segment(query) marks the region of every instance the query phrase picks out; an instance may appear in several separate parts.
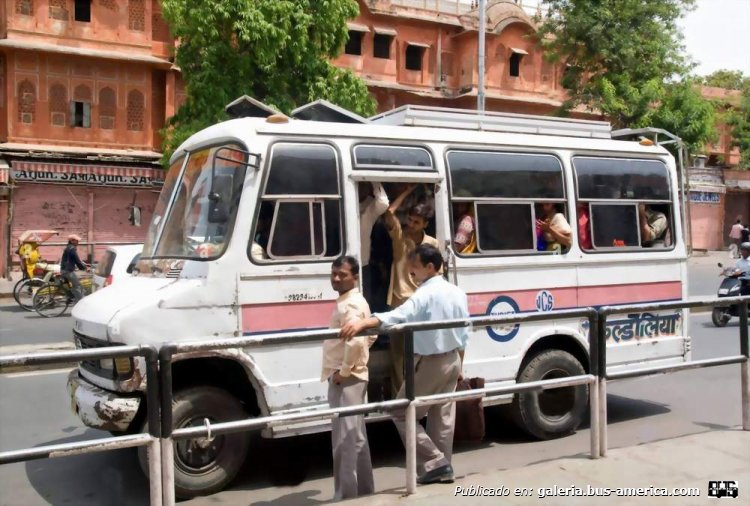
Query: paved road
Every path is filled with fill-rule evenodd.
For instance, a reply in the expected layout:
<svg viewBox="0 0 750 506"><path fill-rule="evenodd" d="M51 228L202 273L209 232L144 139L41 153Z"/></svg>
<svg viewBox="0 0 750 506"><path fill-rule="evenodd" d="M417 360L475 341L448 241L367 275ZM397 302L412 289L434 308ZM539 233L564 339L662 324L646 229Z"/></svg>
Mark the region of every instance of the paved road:
<svg viewBox="0 0 750 506"><path fill-rule="evenodd" d="M622 447L740 424L739 365L624 381L611 384L608 402L610 447ZM0 467L0 506L39 504L104 505L147 504L148 484L140 472L134 450L120 450L115 452L27 462ZM330 442L326 433L292 439L272 441L257 440L242 473L229 490L210 497L183 502L185 506L269 504L313 504L331 499L332 493ZM8 450L48 443L59 443L106 436L101 432L84 428L70 412L64 386L65 373L48 371L41 374L0 376L0 396L4 407L0 412L0 449ZM567 456L585 455L588 450L589 431L584 428L571 437L547 442L530 441L504 420L496 408L487 411L487 437L482 443L457 445L454 463L458 475L470 475L488 470L516 467ZM387 497L403 486L403 449L392 425L386 422L369 427L377 491ZM695 359L739 353L737 321L723 329L714 329L706 315L696 315L691 318Z"/></svg>
<svg viewBox="0 0 750 506"><path fill-rule="evenodd" d="M31 344L46 344L72 340L72 334L73 320L68 309L64 316L54 318L45 318L40 316L35 312L29 312L22 309L11 299L0 299L0 346Z"/></svg>

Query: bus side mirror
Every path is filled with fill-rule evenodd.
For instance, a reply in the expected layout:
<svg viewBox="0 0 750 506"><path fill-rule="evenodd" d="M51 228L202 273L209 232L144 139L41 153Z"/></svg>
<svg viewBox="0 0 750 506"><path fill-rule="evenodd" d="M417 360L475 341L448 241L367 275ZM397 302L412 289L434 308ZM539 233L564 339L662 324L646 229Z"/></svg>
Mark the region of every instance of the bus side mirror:
<svg viewBox="0 0 750 506"><path fill-rule="evenodd" d="M208 196L209 204L208 223L225 223L229 217L229 207L232 196L232 187L233 179L231 175L217 175L214 179L211 192Z"/></svg>

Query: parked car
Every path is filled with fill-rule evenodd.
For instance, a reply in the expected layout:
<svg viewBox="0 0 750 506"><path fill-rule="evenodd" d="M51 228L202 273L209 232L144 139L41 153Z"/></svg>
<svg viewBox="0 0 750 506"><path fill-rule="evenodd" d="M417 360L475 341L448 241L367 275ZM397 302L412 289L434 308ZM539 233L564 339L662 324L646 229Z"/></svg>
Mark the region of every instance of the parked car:
<svg viewBox="0 0 750 506"><path fill-rule="evenodd" d="M129 276L140 257L141 252L143 248L143 244L133 244L135 245L112 246L108 247L95 269L93 275L93 292L110 285L117 280L125 276Z"/></svg>

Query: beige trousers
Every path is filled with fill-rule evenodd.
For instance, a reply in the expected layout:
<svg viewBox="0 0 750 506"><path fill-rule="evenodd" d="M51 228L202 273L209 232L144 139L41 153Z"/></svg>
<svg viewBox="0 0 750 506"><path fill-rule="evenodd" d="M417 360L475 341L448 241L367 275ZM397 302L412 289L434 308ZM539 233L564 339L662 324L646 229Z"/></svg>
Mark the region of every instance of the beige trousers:
<svg viewBox="0 0 750 506"><path fill-rule="evenodd" d="M405 343L405 334L401 333L389 334L389 352L391 363L390 379L391 387L391 394L392 398L396 398L404 382Z"/></svg>
<svg viewBox="0 0 750 506"><path fill-rule="evenodd" d="M365 424L364 415L338 417L332 420L332 447L335 491L334 500L340 500L374 493L374 484L371 460ZM368 383L353 376L344 379L339 386L329 380L328 401L331 408L356 405L364 403Z"/></svg>
<svg viewBox="0 0 750 506"><path fill-rule="evenodd" d="M427 415L426 431L418 422L416 426L417 456L418 473L422 474L450 463L452 452L455 417L455 403L447 403L428 406L421 406L416 409L417 422ZM422 396L455 391L461 368L461 360L457 349L444 354L415 356L415 396ZM405 411L393 412L393 420L404 444L406 426ZM399 389L398 398L405 398L405 384Z"/></svg>

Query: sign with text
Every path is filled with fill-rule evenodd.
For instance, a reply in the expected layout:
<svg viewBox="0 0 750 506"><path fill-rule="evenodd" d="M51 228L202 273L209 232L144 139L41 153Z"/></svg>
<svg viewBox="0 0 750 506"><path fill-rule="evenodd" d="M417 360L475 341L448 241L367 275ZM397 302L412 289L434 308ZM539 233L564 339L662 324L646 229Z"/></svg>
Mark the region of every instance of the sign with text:
<svg viewBox="0 0 750 506"><path fill-rule="evenodd" d="M163 174L161 170L146 168L94 166L22 162L14 162L10 178L17 182L54 183L79 184L105 186L150 187L161 185L163 181Z"/></svg>

